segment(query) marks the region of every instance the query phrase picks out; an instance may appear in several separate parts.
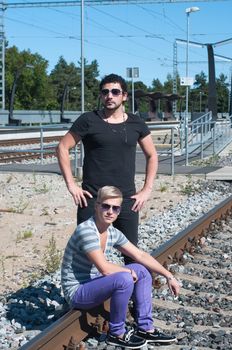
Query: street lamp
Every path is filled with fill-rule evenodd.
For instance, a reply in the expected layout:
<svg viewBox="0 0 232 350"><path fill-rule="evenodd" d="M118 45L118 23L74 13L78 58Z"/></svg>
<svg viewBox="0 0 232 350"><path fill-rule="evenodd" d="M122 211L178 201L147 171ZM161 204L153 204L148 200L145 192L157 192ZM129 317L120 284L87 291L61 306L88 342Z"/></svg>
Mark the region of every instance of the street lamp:
<svg viewBox="0 0 232 350"><path fill-rule="evenodd" d="M199 108L200 114L202 111L202 96L203 94L200 90L199 94L200 98L200 103Z"/></svg>
<svg viewBox="0 0 232 350"><path fill-rule="evenodd" d="M131 80L132 82L132 112L134 115L135 109L134 92L134 78L138 78L139 76L139 68L137 67L133 67L131 68L127 68L127 77L133 79Z"/></svg>
<svg viewBox="0 0 232 350"><path fill-rule="evenodd" d="M22 72L25 68L34 68L34 66L30 64L26 64L17 68L15 72L14 79L12 86L11 93L10 92L9 110L9 123L16 123L17 125L21 122L18 120L13 120L13 113L14 105L15 93L18 80Z"/></svg>
<svg viewBox="0 0 232 350"><path fill-rule="evenodd" d="M189 57L188 59L189 53L189 19L190 13L199 11L200 9L197 7L190 7L185 10L187 17L187 36L186 55L186 78L187 82L186 87L186 106L185 125L185 145L186 161L186 165L188 165L188 108L189 100L188 102L189 96L189 90L188 79L189 81L188 73L189 75L188 69Z"/></svg>

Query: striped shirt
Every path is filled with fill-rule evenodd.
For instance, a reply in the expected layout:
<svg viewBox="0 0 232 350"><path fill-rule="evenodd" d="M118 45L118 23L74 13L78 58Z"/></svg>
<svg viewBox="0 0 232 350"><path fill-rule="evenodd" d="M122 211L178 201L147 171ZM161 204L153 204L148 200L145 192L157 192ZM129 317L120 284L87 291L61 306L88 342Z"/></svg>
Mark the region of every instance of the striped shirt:
<svg viewBox="0 0 232 350"><path fill-rule="evenodd" d="M87 253L92 251L101 249L100 242L100 235L95 223L93 216L91 218L77 226L77 227L73 234L70 238L65 249L61 270L61 280L63 292L67 302L71 304L74 295L79 286L84 283L102 275L97 269L95 265L87 258ZM116 248L125 245L128 241L121 231L110 225L107 231L108 232L105 250L104 253L106 260L110 261L110 254L112 254L112 247Z"/></svg>

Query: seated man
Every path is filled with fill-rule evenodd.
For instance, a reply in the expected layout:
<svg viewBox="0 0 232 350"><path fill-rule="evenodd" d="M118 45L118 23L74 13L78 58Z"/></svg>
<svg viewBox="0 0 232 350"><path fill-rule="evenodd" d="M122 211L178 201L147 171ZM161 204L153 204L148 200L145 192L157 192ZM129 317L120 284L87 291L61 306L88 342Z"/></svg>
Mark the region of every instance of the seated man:
<svg viewBox="0 0 232 350"><path fill-rule="evenodd" d="M176 296L179 292L179 284L169 271L167 270L150 255L134 246L122 233L112 225L120 212L122 201L122 194L119 189L112 186L105 186L99 189L95 209L95 215L77 226L66 247L62 264L62 286L65 298L72 308L87 310L101 304L110 297L110 310L109 333L106 342L111 345L125 347L133 349L139 348L148 342L168 343L176 341L176 338L162 333L154 328L152 316L152 283L151 272L163 275L166 279L171 292ZM126 332L125 324L128 304L130 297L133 301L135 306L137 330ZM123 267L109 261L109 256L113 247L117 248L121 253L130 257L134 262Z"/></svg>

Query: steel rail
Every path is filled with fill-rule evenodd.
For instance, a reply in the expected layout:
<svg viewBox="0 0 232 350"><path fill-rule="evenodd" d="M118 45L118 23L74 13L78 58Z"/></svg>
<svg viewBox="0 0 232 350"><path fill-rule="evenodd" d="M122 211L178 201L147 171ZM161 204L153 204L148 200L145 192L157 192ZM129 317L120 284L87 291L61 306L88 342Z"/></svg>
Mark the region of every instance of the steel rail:
<svg viewBox="0 0 232 350"><path fill-rule="evenodd" d="M183 251L190 251L195 248L193 246L198 243L199 238L205 235L207 230L214 221L219 220L229 212L232 208L232 195L225 200L220 203L200 218L187 227L161 246L151 252L151 255L155 257L162 265L167 266L174 261L182 261Z"/></svg>
<svg viewBox="0 0 232 350"><path fill-rule="evenodd" d="M87 311L71 310L44 331L20 348L22 350L65 350L77 349L78 344L86 337L90 334L94 327L102 329L103 320L108 320L109 312L109 300L99 307L92 310ZM158 248L152 251L151 255L155 257L160 263L167 266L176 261L181 262L185 251L191 251L199 242L200 238L207 235L207 233L215 223L218 223L228 215L232 215L232 195L212 209L207 213Z"/></svg>
<svg viewBox="0 0 232 350"><path fill-rule="evenodd" d="M16 139L0 140L0 153L1 151L1 147L7 147L23 145L28 144L33 144L40 143L40 138L38 137L34 137L30 138ZM62 137L63 136L50 136L48 137L44 137L43 140L44 143L49 143L55 141L60 141Z"/></svg>

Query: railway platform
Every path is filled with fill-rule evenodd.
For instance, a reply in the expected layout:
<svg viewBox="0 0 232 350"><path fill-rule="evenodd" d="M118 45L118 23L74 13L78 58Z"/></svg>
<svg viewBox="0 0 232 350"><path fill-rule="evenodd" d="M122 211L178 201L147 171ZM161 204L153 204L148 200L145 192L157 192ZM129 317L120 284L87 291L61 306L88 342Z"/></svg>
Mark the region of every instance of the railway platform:
<svg viewBox="0 0 232 350"><path fill-rule="evenodd" d="M175 164L175 175L192 175L202 177L206 179L232 181L232 167L227 166L223 167L207 166L186 166L182 164ZM0 172L23 172L55 174L61 175L61 172L58 163L44 164L35 164L31 163L29 164L4 164L0 165ZM160 160L157 174L167 175L171 175L171 167L170 162L164 161L161 158ZM144 159L137 157L136 172L138 174L143 174L145 168ZM73 171L74 169L74 162L73 165Z"/></svg>
<svg viewBox="0 0 232 350"><path fill-rule="evenodd" d="M232 181L232 166L206 166L198 165L200 166L185 165L185 160L184 156L175 157L174 168L174 175L192 175L202 177L206 179ZM58 163L48 163L44 162L44 164L36 163L32 163L22 164L18 163L6 164L0 164L0 172L23 172L55 174L61 175L61 172ZM158 175L172 175L171 160L170 156L164 156L160 155L159 158ZM137 153L136 160L136 174L143 174L145 169L145 159L143 153ZM219 156L223 156L232 155L232 141L228 146L223 149L219 154ZM189 158L189 163L198 158L190 155ZM74 161L72 161L72 168L74 173Z"/></svg>

